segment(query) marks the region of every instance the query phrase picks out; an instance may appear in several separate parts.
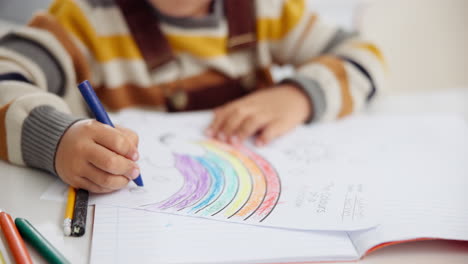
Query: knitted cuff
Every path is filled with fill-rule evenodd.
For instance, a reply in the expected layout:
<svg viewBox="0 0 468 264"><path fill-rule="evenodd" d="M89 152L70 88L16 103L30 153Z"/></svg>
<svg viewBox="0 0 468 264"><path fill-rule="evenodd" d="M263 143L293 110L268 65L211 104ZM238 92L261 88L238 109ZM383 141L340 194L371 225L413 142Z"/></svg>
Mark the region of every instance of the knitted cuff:
<svg viewBox="0 0 468 264"><path fill-rule="evenodd" d="M21 149L24 162L29 166L45 170L56 175L55 166L55 153L61 138L67 129L73 124L80 119L61 112L50 106L46 105L42 105L33 109L25 120L23 124L21 139Z"/></svg>

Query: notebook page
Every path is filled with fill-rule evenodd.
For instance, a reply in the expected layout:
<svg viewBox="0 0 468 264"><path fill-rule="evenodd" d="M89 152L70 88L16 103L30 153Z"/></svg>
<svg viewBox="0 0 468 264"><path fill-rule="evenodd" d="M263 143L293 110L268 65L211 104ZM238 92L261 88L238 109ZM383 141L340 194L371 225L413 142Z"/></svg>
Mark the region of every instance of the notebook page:
<svg viewBox="0 0 468 264"><path fill-rule="evenodd" d="M353 260L357 258L357 254L348 236L342 232L329 233L321 232L302 232L251 226L229 223L211 221L204 219L173 215L101 205L96 205L91 256L91 263L242 263L269 263L301 261Z"/></svg>
<svg viewBox="0 0 468 264"><path fill-rule="evenodd" d="M417 238L440 238L445 239L468 240L468 212L466 204L468 181L468 128L462 119L451 117L434 117L418 123L419 129L414 128L405 132L412 140L400 146L395 142L395 152L390 154L393 158L380 161L378 165L386 169L379 175L382 198L382 213L381 224L375 229L359 232L349 233L360 255L378 244L394 241L409 240ZM399 164L399 166L392 166L392 164ZM408 147L409 143L413 147Z"/></svg>

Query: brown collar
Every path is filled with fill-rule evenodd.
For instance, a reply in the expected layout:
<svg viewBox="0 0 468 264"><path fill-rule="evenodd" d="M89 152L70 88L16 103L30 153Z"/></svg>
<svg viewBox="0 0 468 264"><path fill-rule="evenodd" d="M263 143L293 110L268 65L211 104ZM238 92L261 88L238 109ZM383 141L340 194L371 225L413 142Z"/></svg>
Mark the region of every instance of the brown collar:
<svg viewBox="0 0 468 264"><path fill-rule="evenodd" d="M174 59L174 55L168 42L160 28L158 19L154 14L150 5L146 0L116 0L125 18L130 31L136 42L149 69L153 70L162 65ZM225 13L228 23L228 36L227 47L229 51L255 47L256 43L256 33L255 0L224 0Z"/></svg>

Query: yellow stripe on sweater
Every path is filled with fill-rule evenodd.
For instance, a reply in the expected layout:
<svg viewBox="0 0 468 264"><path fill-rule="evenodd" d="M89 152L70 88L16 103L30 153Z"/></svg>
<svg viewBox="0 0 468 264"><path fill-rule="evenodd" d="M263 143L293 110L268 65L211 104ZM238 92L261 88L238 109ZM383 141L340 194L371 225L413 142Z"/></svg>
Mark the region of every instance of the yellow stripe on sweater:
<svg viewBox="0 0 468 264"><path fill-rule="evenodd" d="M341 96L342 100L341 105L341 109L337 117L341 118L348 115L352 113L354 106L353 99L350 88L348 77L346 70L342 61L334 56L325 55L314 59L314 62L320 63L328 68L335 76L340 86L341 90Z"/></svg>
<svg viewBox="0 0 468 264"><path fill-rule="evenodd" d="M257 21L257 34L258 40L262 41L275 40L279 40L283 38L296 27L305 13L306 5L304 0L287 0L284 4L280 18L259 18Z"/></svg>
<svg viewBox="0 0 468 264"><path fill-rule="evenodd" d="M363 42L359 42L354 44L355 47L358 48L365 50L373 54L379 61L383 66L386 66L386 62L384 57L380 49L375 45L371 43Z"/></svg>
<svg viewBox="0 0 468 264"><path fill-rule="evenodd" d="M113 59L141 59L142 57L140 52L136 44L130 35L98 36L92 25L87 19L82 10L77 4L69 0L58 0L50 7L49 11L59 22L64 28L75 36L89 49L90 49L93 55L98 62L107 62Z"/></svg>
<svg viewBox="0 0 468 264"><path fill-rule="evenodd" d="M204 58L210 58L220 56L224 56L228 54L227 47L227 37L202 36L176 35L169 34L166 35L170 45L175 52L188 53L194 56Z"/></svg>

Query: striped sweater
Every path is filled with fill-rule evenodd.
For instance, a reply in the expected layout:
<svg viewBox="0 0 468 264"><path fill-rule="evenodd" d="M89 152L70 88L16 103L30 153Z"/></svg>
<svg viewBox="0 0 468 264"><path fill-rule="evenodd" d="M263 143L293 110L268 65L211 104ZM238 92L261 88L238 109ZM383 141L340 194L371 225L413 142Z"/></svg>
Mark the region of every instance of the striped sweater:
<svg viewBox="0 0 468 264"><path fill-rule="evenodd" d="M151 107L158 110L180 111L212 108L256 90L274 86L269 70L273 64L291 64L296 68L295 75L281 82L295 84L308 95L313 109L309 122L334 120L360 110L373 98L384 79L384 61L379 49L371 43L361 39L357 33L349 33L323 22L317 14L308 11L305 0L213 0L211 13L205 18L175 18L164 15L143 0L55 0L47 11L36 14L28 25L0 38L0 158L15 164L35 167L55 174L54 162L57 145L62 135L70 125L88 114L76 88L76 83L86 79L91 81L98 95L109 110L117 110L132 106Z"/></svg>

